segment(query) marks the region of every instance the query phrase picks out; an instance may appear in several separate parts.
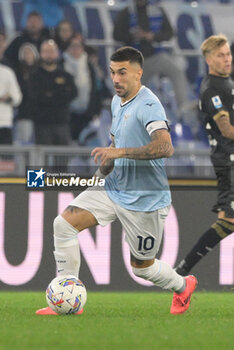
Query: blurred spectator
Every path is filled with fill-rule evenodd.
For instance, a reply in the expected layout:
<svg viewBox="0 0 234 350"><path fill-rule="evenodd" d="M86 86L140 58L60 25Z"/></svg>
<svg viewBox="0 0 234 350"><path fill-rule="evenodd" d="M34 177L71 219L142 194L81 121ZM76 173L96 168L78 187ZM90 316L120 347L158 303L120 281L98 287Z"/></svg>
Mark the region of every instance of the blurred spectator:
<svg viewBox="0 0 234 350"><path fill-rule="evenodd" d="M39 51L42 42L50 37L50 33L49 33L48 29L44 28L43 20L40 14L36 12L32 12L28 15L27 20L26 27L22 34L18 36L12 41L8 47L5 52L5 57L10 64L13 69L17 69L19 62L19 51L22 45L26 43L30 43L34 45L37 49Z"/></svg>
<svg viewBox="0 0 234 350"><path fill-rule="evenodd" d="M15 120L15 128L14 139L15 143L20 144L27 144L34 143L34 132L33 111L33 107L30 102L29 95L29 82L30 76L38 67L39 58L39 54L35 46L31 44L27 43L22 45L19 51L19 65L16 73L19 84L23 95L23 99L20 105L19 105Z"/></svg>
<svg viewBox="0 0 234 350"><path fill-rule="evenodd" d="M106 147L110 144L110 138L111 118L112 120L110 109L111 111L111 101L113 96L112 91L112 87L107 83L111 82L107 74L107 78L99 63L99 58L97 50L91 46L85 46L85 49L88 54L89 60L93 67L95 72L97 92L100 97L101 106L101 110L98 116L98 118L94 118L82 131L79 136L79 144L91 147L99 146Z"/></svg>
<svg viewBox="0 0 234 350"><path fill-rule="evenodd" d="M96 83L99 94L102 100L106 99L110 99L109 102L111 103L112 96L111 91L106 81L106 77L104 72L102 68L99 63L99 58L98 53L96 49L90 46L85 46L85 51L87 52L89 61L92 65L94 69L96 78Z"/></svg>
<svg viewBox="0 0 234 350"><path fill-rule="evenodd" d="M22 95L15 74L11 68L4 65L0 63L0 78L1 76L0 83L0 144L12 144L12 132L14 112L14 108L21 103Z"/></svg>
<svg viewBox="0 0 234 350"><path fill-rule="evenodd" d="M21 23L23 28L25 26L26 20L27 17L30 12L35 11L39 12L42 16L46 27L51 28L52 28L56 27L61 20L63 20L64 16L63 13L62 6L73 4L71 3L78 1L76 0L22 0L24 4L24 7L22 19Z"/></svg>
<svg viewBox="0 0 234 350"><path fill-rule="evenodd" d="M74 30L72 24L69 20L62 20L55 29L55 35L54 39L58 46L61 55L67 49L73 36L74 36Z"/></svg>
<svg viewBox="0 0 234 350"><path fill-rule="evenodd" d="M151 3L147 0L134 0L132 5L120 11L115 22L113 36L115 40L124 42L127 45L133 46L139 49L143 54L145 58L143 79L143 83L146 84L156 75L169 77L172 82L174 89L179 110L184 113L184 110L187 103L187 81L184 71L176 64L174 56L158 45L153 46L164 41L169 41L174 35L174 33L168 17L163 8L155 3Z"/></svg>
<svg viewBox="0 0 234 350"><path fill-rule="evenodd" d="M0 63L5 64L7 65L7 61L5 57L4 56L5 51L7 46L6 40L6 36L4 32L5 31L0 31Z"/></svg>
<svg viewBox="0 0 234 350"><path fill-rule="evenodd" d="M35 135L36 144L61 145L67 145L70 141L69 118L69 104L77 95L77 90L71 75L60 68L58 66L57 62L59 57L59 53L57 45L53 40L49 40L42 43L40 52L41 58L41 66L31 75L29 83L29 96L34 107Z"/></svg>
<svg viewBox="0 0 234 350"><path fill-rule="evenodd" d="M95 72L93 65L89 62L87 53L84 48L84 44L79 34L72 39L67 51L63 54L64 60L64 67L66 71L73 75L78 90L78 94L72 102L70 106L71 114L71 121L70 123L72 139L75 141L78 141L79 134L88 124L93 118L95 116L99 114L101 109L101 99L97 88Z"/></svg>

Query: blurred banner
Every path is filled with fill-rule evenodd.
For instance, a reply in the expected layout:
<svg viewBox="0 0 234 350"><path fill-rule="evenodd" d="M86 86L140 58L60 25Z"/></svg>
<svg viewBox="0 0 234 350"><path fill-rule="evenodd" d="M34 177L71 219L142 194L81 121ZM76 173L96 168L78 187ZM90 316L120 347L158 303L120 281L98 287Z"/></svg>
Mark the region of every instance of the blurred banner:
<svg viewBox="0 0 234 350"><path fill-rule="evenodd" d="M1 290L44 290L49 282L57 274L53 255L53 220L71 201L77 193L62 191L28 191L23 184L0 184L0 284ZM90 230L83 230L79 235L82 258L80 277L86 285L88 290L114 290L118 291L125 290L160 290L149 283L134 276L131 271L129 260L129 252L120 223L117 221L105 227L99 226ZM216 199L216 192L214 187L180 187L172 187L173 204L165 225L164 236L158 258L168 262L171 266L175 266L184 256L205 230L216 220L216 215L209 211ZM234 234L225 239L194 268L193 273L198 277L200 290L218 291L223 290L230 290L234 283Z"/></svg>

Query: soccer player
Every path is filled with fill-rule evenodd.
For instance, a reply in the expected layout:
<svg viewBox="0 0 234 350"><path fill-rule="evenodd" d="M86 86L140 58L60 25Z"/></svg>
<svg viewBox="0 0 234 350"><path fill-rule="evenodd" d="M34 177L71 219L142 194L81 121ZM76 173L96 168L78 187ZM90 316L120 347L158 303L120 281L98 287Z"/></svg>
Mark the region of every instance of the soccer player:
<svg viewBox="0 0 234 350"><path fill-rule="evenodd" d="M204 118L211 146L211 158L217 178L218 184L218 195L217 204L213 207L213 211L218 213L218 219L201 237L189 253L179 264L176 269L177 273L183 276L188 275L191 269L210 251L223 239L229 235L234 231L234 110L234 83L230 77L232 66L232 56L227 38L223 35L213 35L204 41L201 47L202 52L208 66L208 74L202 81L200 93L200 106L201 110L204 114Z"/></svg>
<svg viewBox="0 0 234 350"><path fill-rule="evenodd" d="M85 229L99 224L104 226L118 218L122 224L126 234L126 240L130 248L132 270L135 275L152 282L157 286L174 291L170 313L175 314L183 313L188 309L192 293L196 287L197 281L194 276L183 277L179 275L166 263L155 258L161 242L164 222L169 212L171 197L162 157L169 157L174 153L166 117L163 107L157 97L147 88L141 85L141 79L143 71L143 56L140 51L131 47L122 47L112 54L110 61L110 73L116 93L112 102L112 113L113 119L111 131L112 143L109 148L95 148L91 154L96 162L100 159L101 165L95 176L106 175L105 188L101 190L94 187L88 189L75 198L62 214L55 218L54 225L54 241L55 249L54 253L59 275L71 274L78 277L80 264L80 254L77 233ZM49 307L37 311L38 314L51 314L51 309Z"/></svg>

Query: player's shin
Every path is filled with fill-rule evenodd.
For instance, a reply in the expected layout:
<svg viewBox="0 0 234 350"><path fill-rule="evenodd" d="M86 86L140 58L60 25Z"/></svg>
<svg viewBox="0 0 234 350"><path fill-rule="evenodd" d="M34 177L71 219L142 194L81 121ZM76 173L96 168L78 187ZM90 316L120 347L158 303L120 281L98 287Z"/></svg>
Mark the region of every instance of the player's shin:
<svg viewBox="0 0 234 350"><path fill-rule="evenodd" d="M157 286L163 288L163 289L172 290L178 293L180 293L184 291L185 287L185 282L184 278L179 275L172 269L170 265L165 262L155 259L155 260L154 264L148 267L144 268L137 268L133 267L133 273L137 276L152 282Z"/></svg>
<svg viewBox="0 0 234 350"><path fill-rule="evenodd" d="M80 259L80 250L77 235L78 231L71 225L61 216L57 216L54 221L54 247L55 245L54 255L58 272L58 275L63 275L70 274L75 276L79 279Z"/></svg>
<svg viewBox="0 0 234 350"><path fill-rule="evenodd" d="M187 255L179 264L176 268L176 272L181 275L184 276L188 275L191 269L209 252L223 239L234 232L234 224L222 219L218 219L200 238L198 241Z"/></svg>

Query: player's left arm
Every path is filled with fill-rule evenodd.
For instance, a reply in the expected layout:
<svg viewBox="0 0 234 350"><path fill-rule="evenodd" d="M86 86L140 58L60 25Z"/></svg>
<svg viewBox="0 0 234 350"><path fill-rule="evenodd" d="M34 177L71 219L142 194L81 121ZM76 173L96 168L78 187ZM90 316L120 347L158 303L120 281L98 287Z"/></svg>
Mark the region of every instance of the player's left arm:
<svg viewBox="0 0 234 350"><path fill-rule="evenodd" d="M155 131L151 134L151 142L144 146L139 147L135 148L125 148L123 154L124 152L124 158L140 159L144 160L148 160L162 158L168 158L172 156L174 152L174 149L171 140L170 134L168 130L164 129L160 129Z"/></svg>
<svg viewBox="0 0 234 350"><path fill-rule="evenodd" d="M174 151L169 131L166 129L159 129L152 132L151 137L151 142L146 145L140 147L132 148L102 148L98 147L93 150L91 154L94 158L96 164L99 157L101 161L101 166L111 159L124 158L134 159L141 160L148 160L162 158L167 158L173 155Z"/></svg>
<svg viewBox="0 0 234 350"><path fill-rule="evenodd" d="M230 122L230 117L228 112L224 110L222 110L218 112L213 118L215 121L222 135L227 138L234 140L234 127Z"/></svg>

